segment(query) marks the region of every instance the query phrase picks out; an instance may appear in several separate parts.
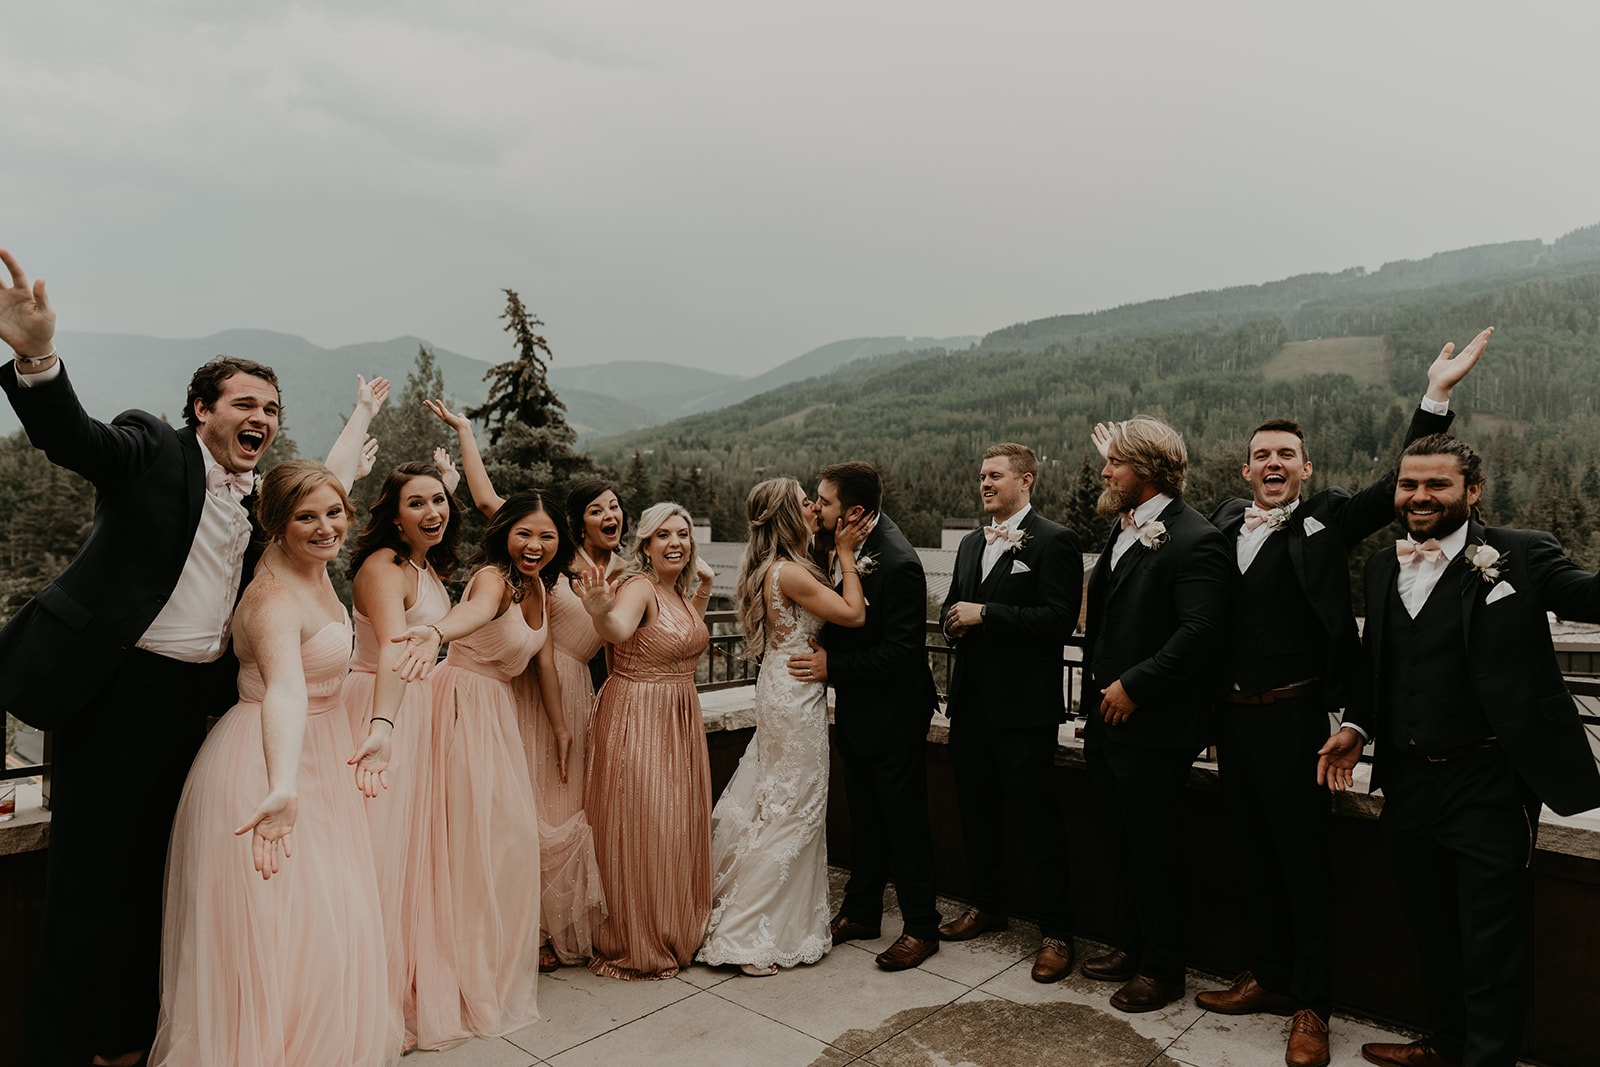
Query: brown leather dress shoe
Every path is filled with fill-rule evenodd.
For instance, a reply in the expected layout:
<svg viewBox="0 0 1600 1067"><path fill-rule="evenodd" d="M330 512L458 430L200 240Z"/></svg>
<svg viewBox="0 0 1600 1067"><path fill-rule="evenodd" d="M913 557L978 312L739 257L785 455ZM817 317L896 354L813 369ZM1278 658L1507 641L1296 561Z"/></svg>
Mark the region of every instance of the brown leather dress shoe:
<svg viewBox="0 0 1600 1067"><path fill-rule="evenodd" d="M1110 1004L1118 1010L1129 1013L1139 1013L1159 1010L1184 996L1185 984L1182 979L1175 981L1163 981L1143 975L1136 975L1110 997Z"/></svg>
<svg viewBox="0 0 1600 1067"><path fill-rule="evenodd" d="M1289 1025L1289 1037L1285 1057L1286 1067L1327 1067L1330 1059L1328 1029L1326 1023L1311 1009L1302 1009L1295 1013Z"/></svg>
<svg viewBox="0 0 1600 1067"><path fill-rule="evenodd" d="M1229 989L1200 992L1195 999L1196 1004L1207 1011L1229 1014L1248 1014L1264 1012L1280 1015L1290 1015L1295 1009L1295 999L1287 995L1270 992L1256 982L1251 971L1247 970L1237 976Z"/></svg>
<svg viewBox="0 0 1600 1067"><path fill-rule="evenodd" d="M1409 1043L1365 1043L1361 1050L1363 1058L1382 1067L1460 1067L1456 1063L1443 1057L1426 1040Z"/></svg>
<svg viewBox="0 0 1600 1067"><path fill-rule="evenodd" d="M1045 938L1041 949L1033 965L1031 973L1032 980L1042 983L1051 983L1059 981L1064 978L1071 972L1073 963L1073 947L1071 941L1053 938Z"/></svg>
<svg viewBox="0 0 1600 1067"><path fill-rule="evenodd" d="M889 948L876 957L876 963L882 969L888 971L900 971L920 966L927 958L939 951L939 943L937 938L921 939L903 933Z"/></svg>
<svg viewBox="0 0 1600 1067"><path fill-rule="evenodd" d="M956 919L939 927L938 932L941 940L954 941L963 941L973 939L985 933L1008 929L1009 923L1007 916L986 913L973 906Z"/></svg>
<svg viewBox="0 0 1600 1067"><path fill-rule="evenodd" d="M829 927L833 945L837 945L852 940L877 940L881 935L881 927L853 922L841 913L832 920Z"/></svg>
<svg viewBox="0 0 1600 1067"><path fill-rule="evenodd" d="M1083 976L1096 980L1126 982L1137 975L1137 960L1128 953L1120 949L1115 949L1109 953L1086 960L1081 969Z"/></svg>

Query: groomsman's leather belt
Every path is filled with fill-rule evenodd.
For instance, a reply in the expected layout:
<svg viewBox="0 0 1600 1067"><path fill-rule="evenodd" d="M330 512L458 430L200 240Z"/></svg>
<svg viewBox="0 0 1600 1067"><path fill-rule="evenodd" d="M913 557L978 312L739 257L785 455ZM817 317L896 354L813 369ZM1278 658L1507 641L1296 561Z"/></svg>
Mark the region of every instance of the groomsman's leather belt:
<svg viewBox="0 0 1600 1067"><path fill-rule="evenodd" d="M1426 753L1413 743L1407 745L1407 753L1413 757L1431 763L1442 763L1498 748L1497 738L1490 738L1483 741L1458 746L1435 753Z"/></svg>
<svg viewBox="0 0 1600 1067"><path fill-rule="evenodd" d="M1255 705L1265 705L1309 695L1315 691L1317 680L1313 679L1299 684L1268 690L1255 695L1247 696L1237 690L1231 690L1226 695L1227 701L1234 704Z"/></svg>

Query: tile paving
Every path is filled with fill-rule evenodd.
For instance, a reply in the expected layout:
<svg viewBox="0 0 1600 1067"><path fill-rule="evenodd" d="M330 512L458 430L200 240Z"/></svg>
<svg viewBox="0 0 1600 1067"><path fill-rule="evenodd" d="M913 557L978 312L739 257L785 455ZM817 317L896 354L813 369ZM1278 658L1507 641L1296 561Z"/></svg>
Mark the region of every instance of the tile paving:
<svg viewBox="0 0 1600 1067"><path fill-rule="evenodd" d="M1111 1009L1106 1001L1115 986L1074 975L1055 985L1034 984L1029 973L1039 941L1037 929L1026 923L967 943L948 943L919 969L893 975L875 968L872 957L897 938L901 924L891 896L879 941L840 945L819 963L762 979L745 978L734 968L692 967L669 981L630 983L596 977L583 968L564 968L539 982L540 1023L502 1038L472 1042L443 1053L418 1052L404 1059L407 1067L522 1067L644 1064L693 1067L754 1064L803 1067L1024 1067L1035 1063L1077 1067L1276 1067L1284 1062L1285 1020L1275 1016L1221 1016L1196 1007L1194 993L1227 985L1223 980L1191 971L1186 998L1159 1012L1130 1016ZM1331 1028L1332 1064L1361 1064L1360 1044L1377 1040L1407 1041L1414 1036L1336 1014ZM844 872L833 870L833 899L841 898ZM941 899L943 914L954 916L964 906ZM1080 939L1078 959L1102 947Z"/></svg>

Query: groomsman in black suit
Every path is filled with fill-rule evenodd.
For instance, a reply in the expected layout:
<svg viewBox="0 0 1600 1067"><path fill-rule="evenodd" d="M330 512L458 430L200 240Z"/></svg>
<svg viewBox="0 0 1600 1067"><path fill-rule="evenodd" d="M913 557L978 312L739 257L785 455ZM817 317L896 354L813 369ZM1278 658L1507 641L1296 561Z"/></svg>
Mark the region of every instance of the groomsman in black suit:
<svg viewBox="0 0 1600 1067"><path fill-rule="evenodd" d="M1326 868L1331 814L1328 793L1317 784L1315 770L1330 718L1348 704L1347 681L1361 670L1359 639L1351 605L1347 551L1393 520L1393 474L1353 495L1336 486L1302 499L1312 468L1300 426L1289 419L1273 419L1252 431L1242 475L1253 488L1253 500L1235 499L1221 504L1210 518L1234 547L1238 573L1231 596L1223 694L1217 725L1219 771L1245 868L1241 883L1251 888L1241 903L1252 932L1254 966L1236 977L1231 989L1199 993L1196 1003L1213 1012L1294 1014L1286 1057L1289 1067L1322 1067L1329 1059L1327 1026L1332 1008L1332 931L1324 922L1335 906ZM1449 393L1479 359L1493 329L1483 331L1458 357L1449 343L1429 369L1430 387L1411 423L1407 442L1450 427Z"/></svg>
<svg viewBox="0 0 1600 1067"><path fill-rule="evenodd" d="M249 513L243 498L252 487L254 467L279 430L280 396L273 371L250 361L219 358L199 369L191 379L182 430L144 411L126 411L106 425L83 411L53 344L55 317L41 280L30 287L14 257L0 250L13 284L0 287L0 336L16 357L0 369L0 384L32 440L55 463L83 475L97 486L94 525L73 562L0 630L0 706L37 726L53 729L52 816L41 959L33 971L8 961L33 989L27 1064L136 1064L152 1042L156 1026L163 876L170 827L188 768L204 736L206 717L229 707L237 665L228 654L231 611L253 562Z"/></svg>
<svg viewBox="0 0 1600 1067"><path fill-rule="evenodd" d="M947 706L951 721L950 746L975 905L938 931L944 940L965 940L1009 926L1004 841L1008 827L1027 851L1043 944L1032 970L1033 980L1053 983L1072 970L1072 921L1065 830L1052 780L1059 725L1065 718L1062 648L1076 626L1082 599L1082 555L1075 533L1032 510L1031 491L1038 475L1038 459L1027 445L1002 442L985 451L979 478L980 497L992 523L964 538L958 550L953 579L941 612L944 631L955 649Z"/></svg>
<svg viewBox="0 0 1600 1067"><path fill-rule="evenodd" d="M926 736L937 699L925 646L926 584L920 558L892 521L880 512L883 485L877 471L866 463L846 462L822 469L812 507L820 537L835 529L841 516L847 523L876 514L874 527L857 551L857 566L869 606L862 628L824 626L821 647L790 657L788 668L794 677L830 681L835 689L835 740L843 763L852 827L851 873L840 912L831 922L833 943L879 938L884 891L892 878L904 922L903 936L875 959L879 967L893 971L916 967L937 951L940 917L935 903L933 846L928 813L926 774Z"/></svg>
<svg viewBox="0 0 1600 1067"><path fill-rule="evenodd" d="M1364 639L1372 700L1357 702L1323 750L1319 773L1335 789L1347 788L1365 736L1378 739L1371 786L1386 795L1379 826L1421 958L1431 1036L1411 1044L1367 1044L1362 1051L1368 1061L1389 1067L1510 1067L1517 1059L1526 1008L1532 937L1532 858L1542 804L1563 815L1600 807L1600 774L1553 651L1547 613L1573 620L1600 622L1600 579L1571 562L1547 532L1483 527L1475 511L1484 486L1481 459L1469 445L1444 434L1421 438L1403 450L1393 506L1407 534L1392 551L1373 555L1365 574L1367 617Z"/></svg>
<svg viewBox="0 0 1600 1067"><path fill-rule="evenodd" d="M1123 983L1109 1002L1126 1013L1157 1010L1183 995L1186 979L1183 945L1182 811L1190 765L1205 740L1207 713L1217 680L1234 559L1225 538L1182 499L1188 459L1181 435L1158 419L1138 417L1095 432L1106 456L1099 513L1119 518L1089 581L1084 700L1098 709L1087 717L1085 757L1103 819L1112 838L1119 881L1119 923L1113 951L1083 963L1084 976Z"/></svg>

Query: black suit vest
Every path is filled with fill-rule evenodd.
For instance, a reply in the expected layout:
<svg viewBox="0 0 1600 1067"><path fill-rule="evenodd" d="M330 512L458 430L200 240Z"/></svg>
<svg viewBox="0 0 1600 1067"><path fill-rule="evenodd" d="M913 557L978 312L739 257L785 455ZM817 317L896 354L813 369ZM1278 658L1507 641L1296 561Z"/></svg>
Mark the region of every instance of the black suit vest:
<svg viewBox="0 0 1600 1067"><path fill-rule="evenodd" d="M1326 635L1293 569L1287 541L1293 534L1282 530L1267 537L1249 568L1237 577L1232 586L1225 680L1230 687L1235 683L1244 695L1254 695L1319 676L1327 659Z"/></svg>
<svg viewBox="0 0 1600 1067"><path fill-rule="evenodd" d="M1459 555L1441 576L1415 619L1410 618L1401 600L1397 582L1391 584L1387 595L1381 687L1387 702L1385 721L1389 738L1399 744L1414 743L1423 753L1430 754L1486 740L1495 733L1470 681L1470 669L1461 614L1462 561Z"/></svg>

